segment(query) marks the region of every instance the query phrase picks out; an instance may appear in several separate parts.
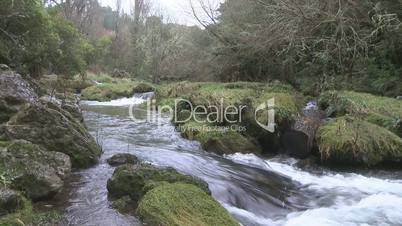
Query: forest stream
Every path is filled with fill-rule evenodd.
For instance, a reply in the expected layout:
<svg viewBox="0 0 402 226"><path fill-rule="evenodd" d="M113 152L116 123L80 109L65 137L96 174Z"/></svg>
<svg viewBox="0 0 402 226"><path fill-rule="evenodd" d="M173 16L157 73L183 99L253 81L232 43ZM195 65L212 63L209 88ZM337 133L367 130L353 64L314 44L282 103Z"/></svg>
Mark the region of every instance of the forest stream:
<svg viewBox="0 0 402 226"><path fill-rule="evenodd" d="M307 171L296 167L297 160L286 157L278 157L267 159L251 154L236 154L223 157L203 151L198 142L183 139L167 117L159 126L155 123L134 121L129 117L128 104L145 102L146 95L137 95L132 98L128 98L105 102L81 101L86 124L92 134L102 146L104 152L97 166L74 173L69 186L63 195L67 201L61 205L64 212L64 221L66 225L141 225L140 221L133 216L120 214L110 206L107 196L106 184L114 169L105 161L116 153L132 153L142 160L163 167L172 167L183 173L199 178L207 182L214 198L232 214L244 226L279 225L400 225L402 221L402 213L399 208L402 204L402 174L390 171L337 172L317 167ZM136 117L145 117L144 113L137 111Z"/></svg>

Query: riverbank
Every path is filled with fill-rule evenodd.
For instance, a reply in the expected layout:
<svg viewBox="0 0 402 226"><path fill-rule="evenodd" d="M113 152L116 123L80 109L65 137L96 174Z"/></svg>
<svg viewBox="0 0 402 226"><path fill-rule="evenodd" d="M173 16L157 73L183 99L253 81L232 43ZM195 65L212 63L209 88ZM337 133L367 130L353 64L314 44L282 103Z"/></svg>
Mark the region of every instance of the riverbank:
<svg viewBox="0 0 402 226"><path fill-rule="evenodd" d="M55 225L60 217L56 211L51 211L47 213L36 212L31 203L51 199L63 190L64 184L73 169L87 168L97 163L101 150L95 140L88 132L84 124L80 108L78 104L79 100L76 96L65 93L52 93L43 86L39 86L35 81L26 78L6 68L0 71L0 171L2 188L0 192L0 225Z"/></svg>
<svg viewBox="0 0 402 226"><path fill-rule="evenodd" d="M314 98L317 103L308 109L304 107L313 98L304 96L291 86L277 81L267 83L244 82L230 83L184 82L169 83L152 86L155 94L156 105L161 109L173 108L173 122L185 138L199 141L205 150L220 154L246 153L265 154L284 154L303 159L316 156L317 163L340 167L357 166L371 167L391 165L396 166L402 161L402 101L397 99L350 91L327 91ZM113 82L88 88L87 90L94 90L114 84L118 87L124 84L128 85L125 80L113 80ZM103 96L97 100L108 99L104 94L98 93ZM268 101L272 101L273 107L268 106ZM275 113L270 120L272 109ZM116 96L120 91L116 89ZM137 86L133 84L132 89Z"/></svg>

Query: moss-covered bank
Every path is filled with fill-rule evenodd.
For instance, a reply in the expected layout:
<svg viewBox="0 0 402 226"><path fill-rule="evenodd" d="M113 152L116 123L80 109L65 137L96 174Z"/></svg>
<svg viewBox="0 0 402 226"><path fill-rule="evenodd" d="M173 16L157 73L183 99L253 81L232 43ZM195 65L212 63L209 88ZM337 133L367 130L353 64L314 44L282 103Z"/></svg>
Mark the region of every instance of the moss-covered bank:
<svg viewBox="0 0 402 226"><path fill-rule="evenodd" d="M186 100L179 103L176 109L178 119L186 119L190 112L195 112L201 108L195 109L197 107L205 108L209 116L201 115L197 115L197 123L193 116L190 120L184 122L176 123L178 129L186 138L199 140L205 149L220 154L229 154L237 152L250 153L258 153L276 151L281 149L280 138L282 132L291 127L291 126L302 107L304 103L304 99L290 86L279 82L263 83L250 83L246 82L226 83L179 82L157 86L156 98L159 106L168 105L175 108L175 99L182 99ZM268 116L270 110L275 110L276 115L276 124L274 133L269 132L260 126L268 124ZM268 109L267 102L274 99L275 105L272 109ZM223 116L220 112L230 112Z"/></svg>
<svg viewBox="0 0 402 226"><path fill-rule="evenodd" d="M393 162L400 163L402 160L402 139L388 130L384 128L361 119L353 117L345 116L331 121L320 127L316 137L322 161L333 164L342 165L361 165L374 166L386 162Z"/></svg>
<svg viewBox="0 0 402 226"><path fill-rule="evenodd" d="M155 90L154 86L148 83L134 80L126 78L114 78L105 74L97 76L93 74L89 79L97 82L95 84L87 88L83 89L81 93L83 99L89 100L102 101L107 101L119 98L126 97L131 97L135 93L140 93L151 92Z"/></svg>
<svg viewBox="0 0 402 226"><path fill-rule="evenodd" d="M326 109L329 116L336 116L338 117L347 114L353 115L364 119L370 122L386 128L402 137L402 101L394 98L376 96L371 94L348 91L330 91L324 93L320 96L319 103L322 108Z"/></svg>

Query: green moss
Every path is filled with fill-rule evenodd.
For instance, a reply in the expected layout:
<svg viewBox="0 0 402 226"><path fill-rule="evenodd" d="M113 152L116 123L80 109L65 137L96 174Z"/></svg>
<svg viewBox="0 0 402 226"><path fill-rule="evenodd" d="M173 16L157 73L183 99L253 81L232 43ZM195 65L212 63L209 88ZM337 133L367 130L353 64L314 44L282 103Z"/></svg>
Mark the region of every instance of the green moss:
<svg viewBox="0 0 402 226"><path fill-rule="evenodd" d="M0 148L2 147L6 147L12 142L8 141L0 140Z"/></svg>
<svg viewBox="0 0 402 226"><path fill-rule="evenodd" d="M205 150L219 154L246 153L261 153L261 148L254 144L251 140L230 127L226 127L218 126L210 124L202 123L198 123L194 121L190 121L178 127L183 136L191 140L195 140L199 141Z"/></svg>
<svg viewBox="0 0 402 226"><path fill-rule="evenodd" d="M148 190L153 188L156 183L165 182L169 183L180 182L186 183L193 184L209 192L208 185L205 183L195 179L190 176L181 174L172 168L163 169L159 169L152 166L143 164L144 165L125 165L117 168L114 173L112 178L108 181L107 186L109 192L109 196L114 199L118 199L127 195L131 198L134 203L137 203L140 199Z"/></svg>
<svg viewBox="0 0 402 226"><path fill-rule="evenodd" d="M260 95L260 97L252 101L253 109L256 109L263 104L267 104L270 99L274 100L275 106L271 109L275 110L275 119L278 126L280 126L283 124L290 124L296 117L302 107L302 104L305 102L302 100L298 102L296 98L293 94L285 93L265 92ZM265 124L268 122L268 109L257 112L257 118L258 122Z"/></svg>
<svg viewBox="0 0 402 226"><path fill-rule="evenodd" d="M112 207L123 213L127 213L128 212L132 209L136 207L135 206L132 201L130 197L129 196L125 196L123 197L112 201Z"/></svg>
<svg viewBox="0 0 402 226"><path fill-rule="evenodd" d="M398 128L398 124L402 117L402 101L386 97L376 96L371 94L348 91L331 91L325 93L320 96L319 103L321 107L326 108L329 114L334 114L338 116L349 114L361 117L373 123L386 128L396 133L402 137L402 132Z"/></svg>
<svg viewBox="0 0 402 226"><path fill-rule="evenodd" d="M0 218L0 226L17 226L32 225L36 226L49 225L58 225L58 223L61 219L61 215L56 211L52 211L44 213L38 212L33 209L31 202L24 198L23 201L23 208L19 211L15 213L6 215Z"/></svg>
<svg viewBox="0 0 402 226"><path fill-rule="evenodd" d="M90 79L99 83L101 83L87 88L82 91L82 98L88 100L107 101L123 97L131 97L135 93L153 92L156 88L152 85L148 83L133 80L124 78L122 79L118 78L114 78L106 74L101 74L99 75L93 75L89 76L89 80Z"/></svg>
<svg viewBox="0 0 402 226"><path fill-rule="evenodd" d="M249 137L252 137L259 141L264 143L264 149L274 150L278 148L279 140L279 131L283 131L290 127L303 106L304 100L291 86L277 81L267 83L239 82L233 83L208 83L196 82L198 83L185 82L166 84L158 86L156 98L159 104L166 104L170 106L174 106L174 98L180 98L185 99L191 102L193 106L193 111L195 106L216 106L219 111L223 111L229 106L235 106L243 110L236 115L230 115L229 121L225 118L221 118L213 125L201 124L191 121L180 125L179 129L186 138L198 140L203 144L204 148L212 150L219 153L236 152L259 152L259 148L255 146ZM257 123L254 116L255 110L268 102L274 97L275 102L275 108L274 106L277 128L277 133L273 134L269 134L262 128ZM269 110L265 108L257 112L257 119L259 123L266 124L268 123ZM241 134L235 131L229 131L219 132L227 126L236 126L236 124L247 127ZM179 106L178 115L180 118L188 110L190 110L190 106ZM216 108L207 108L208 113L215 113ZM231 123L236 120L238 123ZM213 130L221 130L217 132Z"/></svg>
<svg viewBox="0 0 402 226"><path fill-rule="evenodd" d="M230 226L239 225L227 211L217 202L210 196L202 190L193 185L176 183L174 184L168 184L157 187L146 194L141 201L137 209L137 213L144 221L150 225L173 226Z"/></svg>
<svg viewBox="0 0 402 226"><path fill-rule="evenodd" d="M104 73L95 74L90 72L88 72L87 75L87 79L90 80L95 81L99 83L113 83L114 79L115 80L111 75Z"/></svg>
<svg viewBox="0 0 402 226"><path fill-rule="evenodd" d="M133 93L133 89L137 84L138 86L138 82L133 81L126 79L116 79L111 83L105 83L94 86L87 88L82 91L82 98L85 99L89 100L106 101L119 98L122 97L130 97Z"/></svg>
<svg viewBox="0 0 402 226"><path fill-rule="evenodd" d="M341 164L361 164L371 166L379 164L385 161L398 161L402 160L402 139L386 129L363 120L356 118L347 116L339 118L320 127L316 137L322 161L327 162Z"/></svg>
<svg viewBox="0 0 402 226"><path fill-rule="evenodd" d="M152 85L148 83L140 83L138 84L133 88L132 92L135 93L144 93L151 92L155 91L155 87Z"/></svg>

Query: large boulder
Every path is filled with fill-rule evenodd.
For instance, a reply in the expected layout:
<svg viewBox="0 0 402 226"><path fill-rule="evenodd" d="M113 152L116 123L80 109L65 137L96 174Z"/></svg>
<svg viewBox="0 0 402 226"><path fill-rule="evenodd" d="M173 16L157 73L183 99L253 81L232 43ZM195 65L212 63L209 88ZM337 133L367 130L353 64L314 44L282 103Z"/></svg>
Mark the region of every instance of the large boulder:
<svg viewBox="0 0 402 226"><path fill-rule="evenodd" d="M19 140L11 142L12 143L0 151L0 169L4 170L5 180L12 185L11 186L23 191L31 199L35 201L50 198L59 192L63 186L63 179L67 177L71 170L71 164L69 156L58 152L50 152L42 150L39 146L26 141Z"/></svg>
<svg viewBox="0 0 402 226"><path fill-rule="evenodd" d="M138 163L138 159L136 156L126 153L121 153L117 154L108 159L107 162L112 166L118 166L126 164L136 164Z"/></svg>
<svg viewBox="0 0 402 226"><path fill-rule="evenodd" d="M82 117L76 98L65 98L62 100L47 97L39 98L38 89L34 83L28 81L18 74L11 71L1 71L0 82L0 138L9 140L18 139L27 140L39 145L45 150L65 153L71 157L74 167L85 167L95 163L100 154L100 149L93 138L81 123Z"/></svg>
<svg viewBox="0 0 402 226"><path fill-rule="evenodd" d="M316 137L317 142L322 161L326 163L340 165L357 165L374 166L382 163L391 162L399 164L402 160L402 139L388 130L384 128L361 119L348 116L344 116L331 121L321 126L318 131Z"/></svg>
<svg viewBox="0 0 402 226"><path fill-rule="evenodd" d="M172 168L163 169L159 169L150 165L142 164L135 165L126 165L118 167L114 172L113 176L107 181L107 188L109 193L109 197L113 199L118 199L128 195L134 203L137 203L146 193L148 191L162 183L172 183L179 182L191 184L198 186L207 192L209 192L208 185L205 183L190 176L181 174Z"/></svg>
<svg viewBox="0 0 402 226"><path fill-rule="evenodd" d="M22 196L17 192L13 190L6 188L0 188L0 216L2 216L6 214L12 213L22 208L23 208L23 203Z"/></svg>
<svg viewBox="0 0 402 226"><path fill-rule="evenodd" d="M73 166L77 168L86 167L96 163L101 152L93 137L89 134L83 125L77 121L70 115L56 105L47 106L32 104L27 104L16 114L8 121L6 128L6 133L9 138L27 140L39 145L48 151L52 151L64 153L70 156Z"/></svg>
<svg viewBox="0 0 402 226"><path fill-rule="evenodd" d="M41 103L45 104L46 105L52 104L57 106L56 110L62 109L63 110L67 112L72 115L74 119L82 123L84 122L82 111L79 105L79 103L80 99L75 95L70 93L65 94L57 93L53 96L45 95L40 98Z"/></svg>
<svg viewBox="0 0 402 226"><path fill-rule="evenodd" d="M149 225L173 226L204 225L212 225L216 226L220 225L231 226L237 226L239 225L233 217L222 206L203 190L191 184L174 183L172 184L164 184L155 188L147 193L141 200L138 206L136 213L143 221Z"/></svg>
<svg viewBox="0 0 402 226"><path fill-rule="evenodd" d="M11 71L1 71L0 74L0 124L8 121L12 115L19 111L20 108L26 103L38 103L38 96L33 87L25 80L18 74Z"/></svg>

